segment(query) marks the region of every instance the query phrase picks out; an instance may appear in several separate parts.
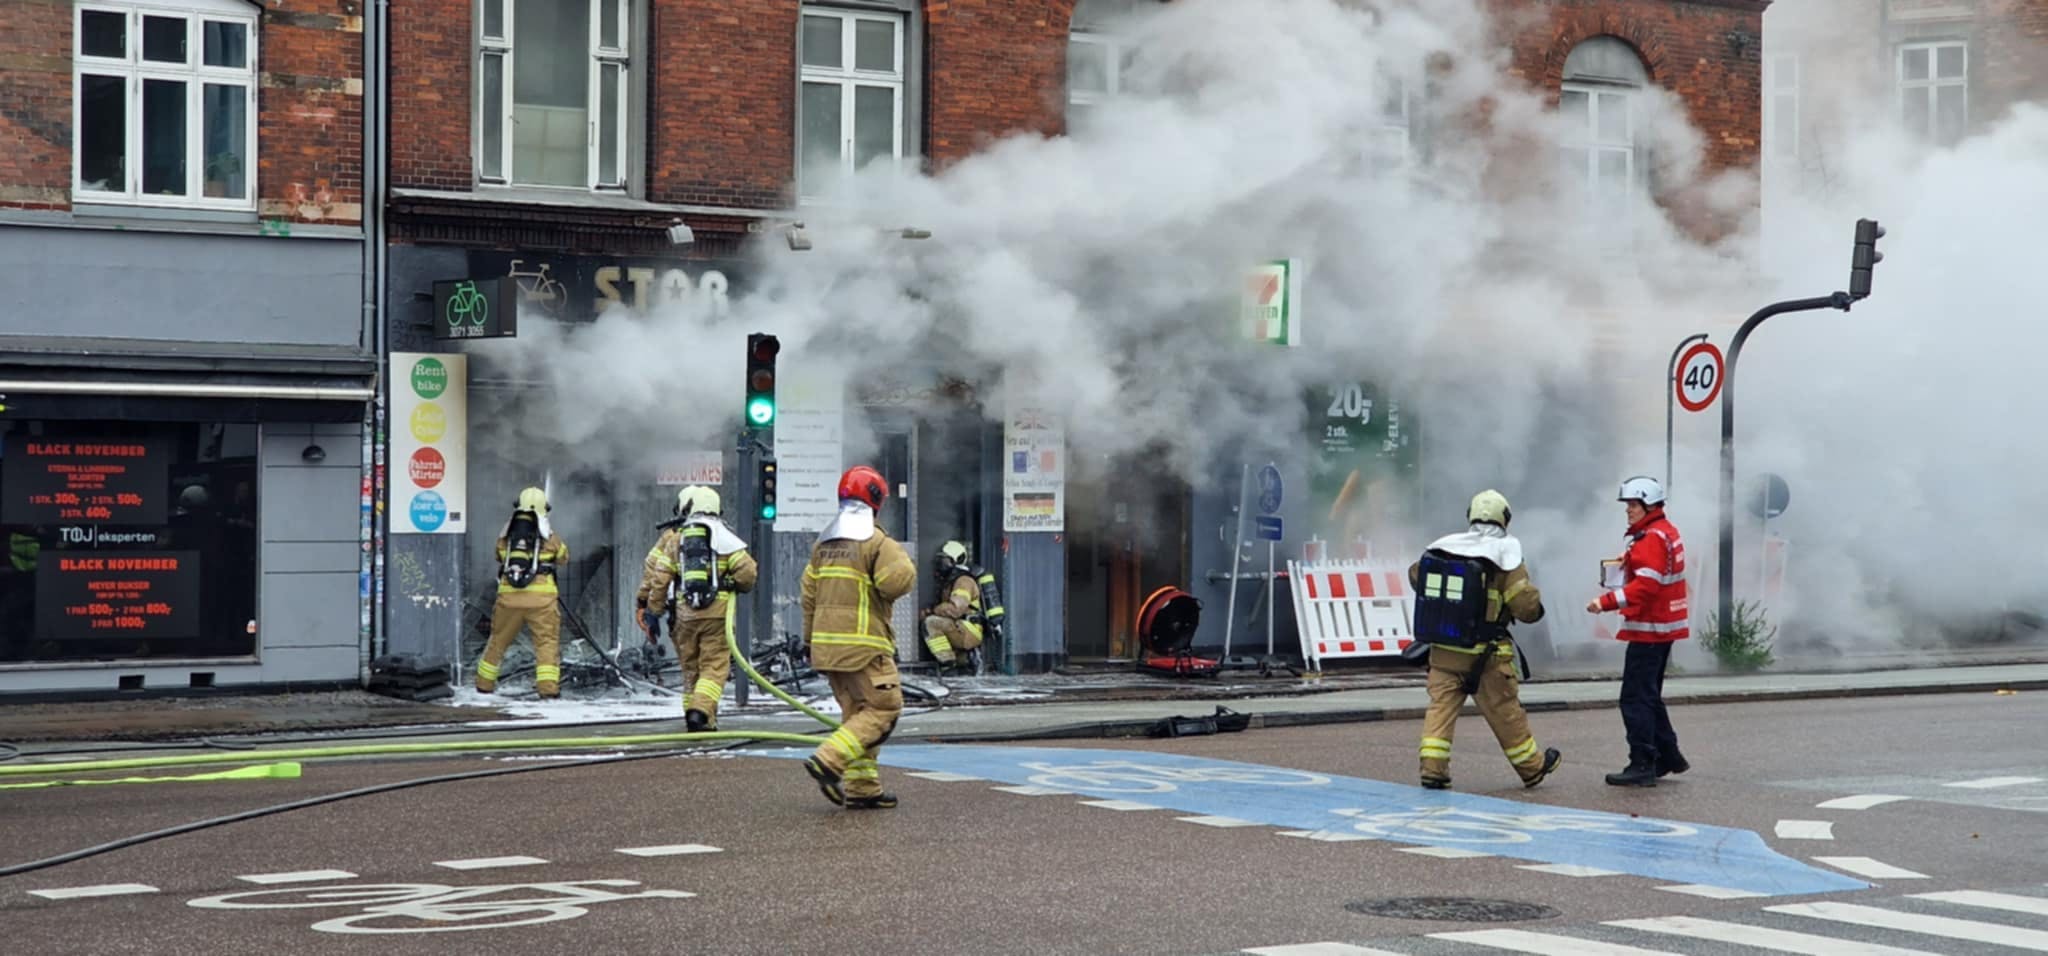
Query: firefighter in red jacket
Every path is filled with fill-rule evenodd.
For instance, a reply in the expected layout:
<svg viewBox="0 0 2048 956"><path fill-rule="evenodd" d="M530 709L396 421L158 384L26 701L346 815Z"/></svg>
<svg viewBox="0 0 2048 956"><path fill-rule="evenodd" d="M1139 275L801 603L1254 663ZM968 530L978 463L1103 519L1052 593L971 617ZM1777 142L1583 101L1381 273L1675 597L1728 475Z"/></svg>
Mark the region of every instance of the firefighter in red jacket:
<svg viewBox="0 0 2048 956"><path fill-rule="evenodd" d="M1608 785L1655 787L1657 777L1689 770L1689 763L1683 758L1661 694L1672 643L1687 637L1689 610L1684 548L1678 531L1664 515L1665 493L1659 481L1639 475L1622 481L1617 499L1624 502L1629 523L1619 585L1586 605L1591 613L1619 611L1623 620L1616 637L1628 643L1619 701L1630 752L1626 769L1605 776Z"/></svg>

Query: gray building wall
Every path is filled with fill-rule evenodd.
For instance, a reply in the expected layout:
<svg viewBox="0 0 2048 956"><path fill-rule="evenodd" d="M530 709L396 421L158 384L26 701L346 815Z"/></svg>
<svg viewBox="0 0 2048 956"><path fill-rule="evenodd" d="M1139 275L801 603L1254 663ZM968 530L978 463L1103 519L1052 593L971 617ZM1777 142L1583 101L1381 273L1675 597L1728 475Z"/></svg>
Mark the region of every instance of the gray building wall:
<svg viewBox="0 0 2048 956"><path fill-rule="evenodd" d="M359 593L361 457L361 426L333 424L284 425L264 425L259 452L260 561L259 632L260 681L266 683L351 680L358 676L365 650L359 638ZM303 459L304 448L315 443L326 453L323 460L312 464Z"/></svg>
<svg viewBox="0 0 2048 956"><path fill-rule="evenodd" d="M419 655L422 659L441 664L458 664L465 592L464 557L465 534L386 534L383 653ZM433 281L468 275L465 251L452 247L394 245L388 253L388 280L385 288L388 346L391 352L431 352L458 351L432 338L431 303L415 301L414 292L431 292ZM472 496L471 534L507 517L504 506L485 507ZM472 417L476 414L476 395L472 389ZM578 543L571 541L572 556Z"/></svg>

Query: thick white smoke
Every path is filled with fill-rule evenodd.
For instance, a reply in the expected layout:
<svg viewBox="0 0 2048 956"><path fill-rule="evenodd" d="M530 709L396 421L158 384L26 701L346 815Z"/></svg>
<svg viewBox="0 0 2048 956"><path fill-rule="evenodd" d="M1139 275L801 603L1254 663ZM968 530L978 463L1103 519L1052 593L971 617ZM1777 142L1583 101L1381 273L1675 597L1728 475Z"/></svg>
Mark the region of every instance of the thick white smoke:
<svg viewBox="0 0 2048 956"><path fill-rule="evenodd" d="M1742 368L1742 473L1769 467L1793 479L1795 502L1782 527L1797 542L1792 585L1804 616L1880 642L1898 633L1877 611L1896 602L1955 611L2048 600L2004 544L2047 523L2018 488L2048 455L2018 425L2033 393L2030 348L2048 335L2019 287L2041 245L2023 239L2048 210L2048 117L2029 112L1951 152L1922 156L1877 133L1852 135L1832 196L1773 196L1771 235L1761 231L1751 173L1702 177L1701 140L1674 96L1651 89L1638 108L1636 140L1655 161L1656 190L1738 228L1711 244L1689 238L1649 202L1591 217L1559 171L1560 116L1507 70L1506 41L1516 30L1467 3L1177 0L1121 25L1137 52L1124 77L1128 90L1071 137L1014 136L933 176L866 171L840 204L802 211L814 249L791 253L773 233L758 248L758 289L723 316L680 308L642 318L617 309L587 327L521 332L526 373L555 385L558 414L531 423L603 460L630 461L651 445L714 446L727 440L745 333L772 329L784 339L785 378L825 368L859 379L926 360L983 383L991 415L1013 396L1063 412L1075 455L1159 448L1187 481L1210 482L1222 457L1298 443L1307 384L1368 378L1408 397L1424 422L1425 466L1444 514L1412 516L1411 543L1456 527L1463 500L1483 486L1506 491L1539 574L1548 569L1556 639L1586 638L1590 620L1571 611L1594 593L1596 561L1619 551L1622 519L1611 489L1628 473L1663 474L1664 363L1684 334L1711 330L1722 345L1740 317L1773 298L1825 294L1845 285L1852 220L1875 215L1891 229L1873 297L1853 312L1781 317L1756 338ZM1305 259L1305 348L1278 351L1241 342L1234 315L1245 264L1278 256ZM1703 414L1682 421L1673 514L1689 538L1696 587L1713 566L1716 429ZM1390 80L1410 91L1422 161L1392 169L1372 158ZM929 240L904 240L902 227L930 230Z"/></svg>

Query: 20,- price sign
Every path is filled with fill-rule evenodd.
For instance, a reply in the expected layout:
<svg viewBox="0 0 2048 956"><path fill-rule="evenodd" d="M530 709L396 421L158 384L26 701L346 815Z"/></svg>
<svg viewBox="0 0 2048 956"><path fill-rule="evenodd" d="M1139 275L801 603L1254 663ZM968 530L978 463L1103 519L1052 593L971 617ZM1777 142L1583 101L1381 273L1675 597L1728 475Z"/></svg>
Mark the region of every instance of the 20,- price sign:
<svg viewBox="0 0 2048 956"><path fill-rule="evenodd" d="M1723 372L1723 358L1719 349L1710 343L1702 342L1688 349L1679 361L1674 386L1678 403L1688 411L1697 412L1705 410L1715 401L1722 386Z"/></svg>

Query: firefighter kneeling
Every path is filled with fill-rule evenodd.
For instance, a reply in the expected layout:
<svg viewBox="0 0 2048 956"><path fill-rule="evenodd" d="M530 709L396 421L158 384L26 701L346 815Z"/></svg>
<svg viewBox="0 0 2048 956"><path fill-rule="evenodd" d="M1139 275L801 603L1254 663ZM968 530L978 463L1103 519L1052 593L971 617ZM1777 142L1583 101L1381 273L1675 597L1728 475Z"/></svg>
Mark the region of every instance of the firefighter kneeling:
<svg viewBox="0 0 2048 956"><path fill-rule="evenodd" d="M646 558L636 600L642 610L643 624L651 634L659 627L673 590L675 618L668 629L689 691L684 701L686 728L692 732L716 729L718 710L730 669L730 650L726 639L731 592L749 592L756 584L758 569L744 542L721 522L721 500L714 489L695 485L679 491L674 516Z"/></svg>
<svg viewBox="0 0 2048 956"><path fill-rule="evenodd" d="M925 643L943 669L961 665L971 673L979 673L981 660L980 648L986 636L995 636L1004 613L992 574L968 563L968 548L961 541L946 541L934 558L934 572L939 600L924 619Z"/></svg>
<svg viewBox="0 0 2048 956"><path fill-rule="evenodd" d="M1510 620L1533 624L1544 615L1540 594L1523 564L1520 542L1506 531L1512 515L1506 498L1491 489L1474 496L1468 509L1469 530L1437 539L1408 573L1416 594L1415 646L1427 645L1429 699L1420 747L1420 781L1425 788L1444 789L1450 787L1449 762L1454 726L1467 695L1471 696L1526 787L1538 786L1557 766L1562 756L1555 748L1539 750L1519 700L1515 648L1508 630Z"/></svg>

